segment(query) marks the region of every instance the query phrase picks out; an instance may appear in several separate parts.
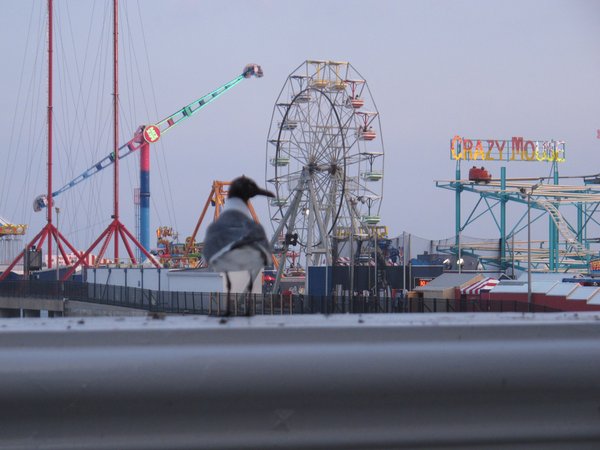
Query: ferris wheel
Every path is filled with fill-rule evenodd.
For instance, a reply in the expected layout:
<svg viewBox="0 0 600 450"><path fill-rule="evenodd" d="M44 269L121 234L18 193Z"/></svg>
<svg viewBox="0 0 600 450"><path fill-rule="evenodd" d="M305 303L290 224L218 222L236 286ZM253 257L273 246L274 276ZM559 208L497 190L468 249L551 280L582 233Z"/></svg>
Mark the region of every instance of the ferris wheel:
<svg viewBox="0 0 600 450"><path fill-rule="evenodd" d="M347 62L307 60L295 69L288 77L274 106L268 138L266 156L266 181L273 186L276 193L269 206L271 218L275 231L273 241L275 249L281 252L281 262L285 263L285 253L292 247L304 254L304 265L332 265L332 243L350 239L354 236L367 236L369 228L380 221L379 212L382 199L384 151L381 133L379 115L365 79Z"/></svg>

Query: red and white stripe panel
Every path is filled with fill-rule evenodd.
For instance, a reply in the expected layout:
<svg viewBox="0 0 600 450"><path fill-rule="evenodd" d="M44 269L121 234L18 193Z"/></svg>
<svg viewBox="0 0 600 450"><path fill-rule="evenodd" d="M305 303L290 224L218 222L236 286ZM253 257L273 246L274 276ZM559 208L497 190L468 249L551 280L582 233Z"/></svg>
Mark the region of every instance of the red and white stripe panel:
<svg viewBox="0 0 600 450"><path fill-rule="evenodd" d="M483 290L490 290L499 283L499 280L488 277L465 288L461 289L461 294L471 295L475 295L479 294Z"/></svg>

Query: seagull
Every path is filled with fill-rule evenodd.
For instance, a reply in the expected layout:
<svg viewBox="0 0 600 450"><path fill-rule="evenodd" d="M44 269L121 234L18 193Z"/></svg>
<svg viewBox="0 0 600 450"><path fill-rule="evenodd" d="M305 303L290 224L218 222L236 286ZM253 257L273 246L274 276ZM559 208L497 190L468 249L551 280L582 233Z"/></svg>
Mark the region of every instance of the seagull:
<svg viewBox="0 0 600 450"><path fill-rule="evenodd" d="M251 293L254 281L260 271L268 262L271 256L271 247L263 227L252 219L248 206L248 200L258 195L274 197L274 194L267 190L261 188L250 178L242 176L232 181L225 204L224 210L217 220L208 227L206 234L203 254L212 270L225 273L227 288L227 309L225 315L229 315L229 308L231 288L231 281L229 277L229 271L248 271L250 278L245 292Z"/></svg>

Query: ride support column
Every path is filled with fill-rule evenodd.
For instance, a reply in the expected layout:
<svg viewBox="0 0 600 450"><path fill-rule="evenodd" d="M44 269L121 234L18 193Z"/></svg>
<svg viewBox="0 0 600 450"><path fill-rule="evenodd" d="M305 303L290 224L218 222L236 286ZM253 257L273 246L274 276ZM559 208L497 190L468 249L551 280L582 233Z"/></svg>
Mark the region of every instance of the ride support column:
<svg viewBox="0 0 600 450"><path fill-rule="evenodd" d="M505 271L507 267L506 254L507 243L506 240L506 205L507 201L506 188L506 167L501 167L501 190L502 192L500 204L500 260L501 270Z"/></svg>
<svg viewBox="0 0 600 450"><path fill-rule="evenodd" d="M150 196L150 143L144 142L140 148L140 219L140 243L145 250L150 251L150 214L149 210Z"/></svg>

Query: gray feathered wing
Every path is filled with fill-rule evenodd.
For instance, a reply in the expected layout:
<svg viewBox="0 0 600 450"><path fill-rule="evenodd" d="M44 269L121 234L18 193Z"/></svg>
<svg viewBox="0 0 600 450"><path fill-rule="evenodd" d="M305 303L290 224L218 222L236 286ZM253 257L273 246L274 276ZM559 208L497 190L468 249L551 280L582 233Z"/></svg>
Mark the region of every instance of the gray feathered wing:
<svg viewBox="0 0 600 450"><path fill-rule="evenodd" d="M271 248L263 227L250 219L245 215L238 211L225 211L219 218L208 227L206 235L203 253L206 261L209 262L214 258L230 250L247 246L251 246L260 250L264 258L264 264L267 265L271 252Z"/></svg>

